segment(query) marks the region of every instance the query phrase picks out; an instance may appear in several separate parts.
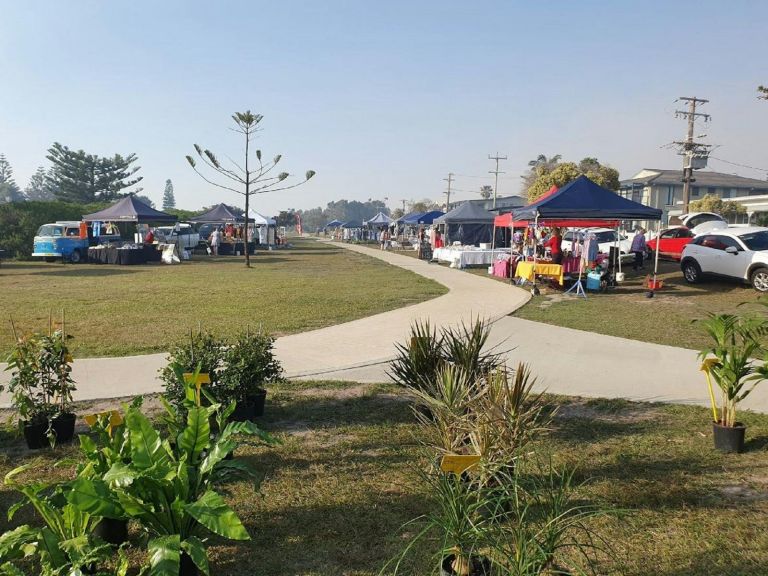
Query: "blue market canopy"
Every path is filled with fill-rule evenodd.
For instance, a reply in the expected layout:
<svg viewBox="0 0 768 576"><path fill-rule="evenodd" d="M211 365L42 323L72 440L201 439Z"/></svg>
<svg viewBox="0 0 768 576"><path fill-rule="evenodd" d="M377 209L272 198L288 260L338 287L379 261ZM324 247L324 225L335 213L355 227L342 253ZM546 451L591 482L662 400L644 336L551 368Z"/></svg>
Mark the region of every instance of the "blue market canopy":
<svg viewBox="0 0 768 576"><path fill-rule="evenodd" d="M326 224L324 228L336 228L340 227L344 224L342 221L334 219Z"/></svg>
<svg viewBox="0 0 768 576"><path fill-rule="evenodd" d="M369 220L365 221L365 224L369 226L388 226L392 223L392 219L388 216L382 212L378 212L374 217Z"/></svg>
<svg viewBox="0 0 768 576"><path fill-rule="evenodd" d="M225 204L221 203L207 211L191 218L189 221L195 223L210 223L233 222L239 222L243 220L243 218L238 216L231 211Z"/></svg>
<svg viewBox="0 0 768 576"><path fill-rule="evenodd" d="M454 242L459 242L463 245L477 245L481 243L491 243L494 231L493 223L495 215L481 206L471 202L465 202L442 216L433 219L433 224L444 225L446 230L444 236L446 244L450 244Z"/></svg>
<svg viewBox="0 0 768 576"><path fill-rule="evenodd" d="M513 211L514 220L524 220L533 221L537 218L542 219L594 219L617 220L661 220L662 211L627 199L608 189L600 186L583 175L553 193L529 205Z"/></svg>
<svg viewBox="0 0 768 576"><path fill-rule="evenodd" d="M444 215L445 213L439 210L434 210L425 213L418 217L417 222L419 224L433 224L434 220Z"/></svg>
<svg viewBox="0 0 768 576"><path fill-rule="evenodd" d="M412 212L405 215L394 221L399 224L418 224L418 218L424 214L424 212Z"/></svg>
<svg viewBox="0 0 768 576"><path fill-rule="evenodd" d="M468 223L488 223L492 224L494 219L495 215L481 206L471 202L465 202L442 216L433 219L433 224Z"/></svg>
<svg viewBox="0 0 768 576"><path fill-rule="evenodd" d="M176 222L178 217L155 209L140 201L132 195L123 198L111 206L95 213L88 214L83 216L83 221L129 222L148 223Z"/></svg>

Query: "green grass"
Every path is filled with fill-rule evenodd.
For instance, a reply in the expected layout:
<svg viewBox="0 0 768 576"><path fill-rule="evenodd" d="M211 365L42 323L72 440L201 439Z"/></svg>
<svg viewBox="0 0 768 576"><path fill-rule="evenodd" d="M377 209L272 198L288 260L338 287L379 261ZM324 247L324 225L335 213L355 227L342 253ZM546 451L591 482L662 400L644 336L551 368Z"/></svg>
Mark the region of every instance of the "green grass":
<svg viewBox="0 0 768 576"><path fill-rule="evenodd" d="M400 530L401 525L429 509L429 495L417 481L416 468L425 464L418 442L419 430L397 388L387 385L352 385L335 382L289 383L271 390L263 426L284 440L277 448L241 447L237 454L267 473L260 497L255 497L248 482L229 484L227 498L244 520L253 540L239 544L212 541L213 573L219 576L374 576L407 543ZM600 574L679 576L751 576L768 573L768 416L744 413L739 418L748 424L748 451L740 455L722 455L713 450L708 410L699 407L635 403L626 401L551 397L551 404L560 407L551 432L535 446L539 456L577 467L577 479L585 484L579 491L582 498L626 510L622 519L597 519L592 526L612 543L617 559L601 561ZM0 443L0 476L21 463L32 463L36 476L66 478L71 469L52 467L55 460L76 453L72 447L32 454L5 438L5 447ZM426 541L415 549L405 574L430 574L432 545ZM16 495L0 485L0 511L16 500ZM35 521L28 511L17 515L18 521ZM10 526L0 514L0 533Z"/></svg>
<svg viewBox="0 0 768 576"><path fill-rule="evenodd" d="M196 256L193 261L174 266L159 265L122 266L3 262L0 274L0 355L6 356L13 342L9 319L13 318L19 331L46 330L51 310L58 319L60 309L65 308L68 332L74 336L72 346L75 356L106 356L165 351L171 343L199 326L225 335L248 325L259 326L276 335L300 332L348 321L422 301L444 294L448 290L437 283L402 269L330 244L298 239L293 249L259 253L252 261L252 268L246 269L241 258Z"/></svg>
<svg viewBox="0 0 768 576"><path fill-rule="evenodd" d="M757 291L734 282L708 280L696 285L686 283L676 262L660 262L660 277L665 285L652 299L646 298L646 289L642 286L646 275L626 270L627 280L618 289L602 293L588 293L588 299L562 298L560 291L546 290L517 311L514 316L540 322L598 333L699 350L709 344L708 337L693 320L705 317L707 312L734 312L742 302L756 302L758 295Z"/></svg>

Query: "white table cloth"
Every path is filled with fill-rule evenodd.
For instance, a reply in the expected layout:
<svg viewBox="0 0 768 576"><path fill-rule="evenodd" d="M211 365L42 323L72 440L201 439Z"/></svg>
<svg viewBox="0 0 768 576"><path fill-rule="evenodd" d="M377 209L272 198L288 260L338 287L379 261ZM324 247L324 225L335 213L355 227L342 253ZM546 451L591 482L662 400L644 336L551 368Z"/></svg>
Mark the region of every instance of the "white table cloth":
<svg viewBox="0 0 768 576"><path fill-rule="evenodd" d="M433 260L437 260L443 262L448 262L452 268L464 268L472 266L490 266L494 261L504 257L512 252L507 248L498 248L494 250L482 250L476 247L446 247L434 250L433 255Z"/></svg>

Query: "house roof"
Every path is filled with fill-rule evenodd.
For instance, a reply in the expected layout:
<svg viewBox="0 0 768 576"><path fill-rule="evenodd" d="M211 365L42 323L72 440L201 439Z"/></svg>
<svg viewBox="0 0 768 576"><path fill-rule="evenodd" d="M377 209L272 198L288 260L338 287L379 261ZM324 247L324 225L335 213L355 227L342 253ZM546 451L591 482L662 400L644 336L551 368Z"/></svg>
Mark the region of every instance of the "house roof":
<svg viewBox="0 0 768 576"><path fill-rule="evenodd" d="M695 186L703 187L726 188L759 189L768 190L768 181L749 178L736 175L710 171L694 170ZM633 184L654 185L682 185L683 171L677 170L643 169L632 178L620 181L622 187L629 186Z"/></svg>

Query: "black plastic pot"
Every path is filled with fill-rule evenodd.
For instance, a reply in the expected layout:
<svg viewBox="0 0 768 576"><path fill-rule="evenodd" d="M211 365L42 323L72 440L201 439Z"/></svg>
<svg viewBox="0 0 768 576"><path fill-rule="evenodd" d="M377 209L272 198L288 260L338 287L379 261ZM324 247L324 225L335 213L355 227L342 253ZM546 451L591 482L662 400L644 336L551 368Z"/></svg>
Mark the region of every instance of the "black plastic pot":
<svg viewBox="0 0 768 576"><path fill-rule="evenodd" d="M261 389L253 394L246 397L246 401L254 403L254 411L255 417L261 417L264 415L267 392L265 389Z"/></svg>
<svg viewBox="0 0 768 576"><path fill-rule="evenodd" d="M738 422L732 427L727 427L720 424L720 422L713 422L713 431L714 445L717 450L724 453L739 453L743 452L746 426Z"/></svg>
<svg viewBox="0 0 768 576"><path fill-rule="evenodd" d="M486 558L477 556L473 556L470 561L471 564L469 576L489 576L491 573L491 562ZM456 576L457 573L451 568L456 555L449 555L444 557L441 566L441 576Z"/></svg>
<svg viewBox="0 0 768 576"><path fill-rule="evenodd" d="M179 576L199 576L199 571L197 567L194 563L189 555L185 552L181 552L180 557L180 565Z"/></svg>
<svg viewBox="0 0 768 576"><path fill-rule="evenodd" d="M45 448L50 446L49 440L47 436L47 433L49 425L47 419L45 420L36 420L32 422L23 421L23 429L24 435L28 448L32 450Z"/></svg>
<svg viewBox="0 0 768 576"><path fill-rule="evenodd" d="M95 528L93 533L98 537L110 544L118 546L128 541L128 521L108 518L103 518Z"/></svg>
<svg viewBox="0 0 768 576"><path fill-rule="evenodd" d="M56 443L66 443L71 442L74 436L76 417L75 413L63 413L52 419L51 426L56 435Z"/></svg>
<svg viewBox="0 0 768 576"><path fill-rule="evenodd" d="M236 407L231 416L231 420L239 422L248 421L253 421L256 416L256 408L254 403L247 400L241 400L237 402Z"/></svg>

